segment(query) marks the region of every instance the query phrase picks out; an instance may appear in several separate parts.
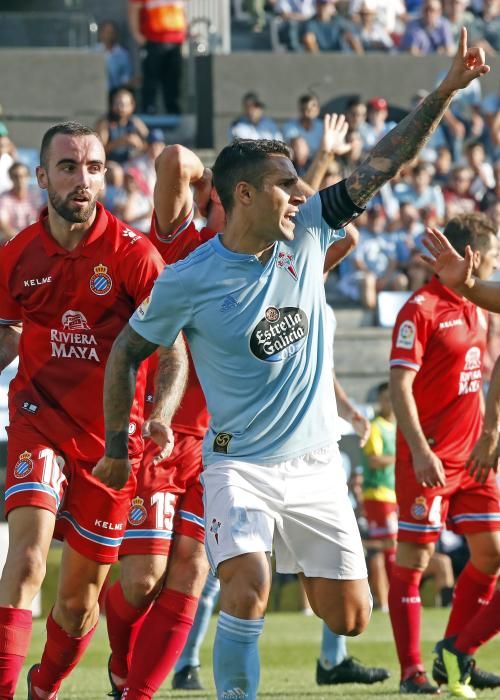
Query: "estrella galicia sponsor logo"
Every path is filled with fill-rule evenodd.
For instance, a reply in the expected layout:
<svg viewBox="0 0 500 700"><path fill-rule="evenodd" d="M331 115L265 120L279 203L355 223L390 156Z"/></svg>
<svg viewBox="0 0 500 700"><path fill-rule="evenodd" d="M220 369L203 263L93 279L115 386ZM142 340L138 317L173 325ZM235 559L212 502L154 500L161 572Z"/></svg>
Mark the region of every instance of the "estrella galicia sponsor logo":
<svg viewBox="0 0 500 700"><path fill-rule="evenodd" d="M213 447L213 451L217 453L228 454L228 447L231 440L233 436L226 432L218 432L214 439Z"/></svg>
<svg viewBox="0 0 500 700"><path fill-rule="evenodd" d="M15 478L20 479L24 478L30 474L33 470L34 466L33 462L31 458L32 456L30 452L25 451L20 454L17 462L14 468L14 474Z"/></svg>
<svg viewBox="0 0 500 700"><path fill-rule="evenodd" d="M144 523L147 517L147 511L144 505L144 500L137 496L131 501L131 506L129 512L128 518L128 522L133 526L139 526Z"/></svg>
<svg viewBox="0 0 500 700"><path fill-rule="evenodd" d="M309 323L306 313L301 309L294 307L275 308L271 306L266 309L264 318L259 321L250 338L250 348L252 352L258 359L269 362L278 362L283 361L297 354L305 343L309 329Z"/></svg>

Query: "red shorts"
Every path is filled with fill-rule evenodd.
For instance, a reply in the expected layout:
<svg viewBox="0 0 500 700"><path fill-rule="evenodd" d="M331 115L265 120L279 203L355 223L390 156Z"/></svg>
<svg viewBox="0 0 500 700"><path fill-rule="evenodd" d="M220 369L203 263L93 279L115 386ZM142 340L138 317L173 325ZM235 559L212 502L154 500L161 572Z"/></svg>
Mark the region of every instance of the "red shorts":
<svg viewBox="0 0 500 700"><path fill-rule="evenodd" d="M412 464L396 462L396 491L399 508L398 540L425 543L437 541L443 525L460 534L500 530L500 518L499 495L495 473L491 472L485 484L479 484L471 478L463 466L444 464L446 479L445 487L426 488L416 482Z"/></svg>
<svg viewBox="0 0 500 700"><path fill-rule="evenodd" d="M32 506L48 510L57 515L54 538L66 540L71 547L88 559L102 563L111 563L117 560L119 548L123 538L131 498L135 491L137 463L124 489L118 490L107 487L92 476L91 472L96 463L67 458L52 444L32 428L25 426L9 426L8 431L8 447L5 506L7 516L16 507Z"/></svg>
<svg viewBox="0 0 500 700"><path fill-rule="evenodd" d="M396 539L398 528L398 520L397 516L398 508L397 503L367 499L363 501L363 505L368 524L368 539Z"/></svg>
<svg viewBox="0 0 500 700"><path fill-rule="evenodd" d="M168 555L174 534L182 534L204 543L204 522L203 489L199 479L202 470L201 451L203 442L201 438L181 433L175 433L174 449L169 458L158 464L152 463L158 447L149 440L146 444L144 458L138 473L136 495L131 504L124 540L120 548L120 557L133 554L151 554Z"/></svg>

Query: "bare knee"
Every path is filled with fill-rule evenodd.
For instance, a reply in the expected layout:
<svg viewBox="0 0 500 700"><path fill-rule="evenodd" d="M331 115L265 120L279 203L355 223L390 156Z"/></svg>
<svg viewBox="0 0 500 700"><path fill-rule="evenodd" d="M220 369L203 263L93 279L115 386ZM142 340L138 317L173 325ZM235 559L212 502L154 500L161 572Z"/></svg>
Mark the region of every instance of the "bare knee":
<svg viewBox="0 0 500 700"><path fill-rule="evenodd" d="M333 606L327 610L323 616L323 620L331 630L337 634L347 636L358 636L367 628L371 614L371 605L369 600L352 601L343 606Z"/></svg>
<svg viewBox="0 0 500 700"><path fill-rule="evenodd" d="M166 557L162 556L135 556L124 558L121 564L121 571L120 582L125 599L134 607L139 608L145 607L151 603L159 594L163 586L166 567Z"/></svg>
<svg viewBox="0 0 500 700"><path fill-rule="evenodd" d="M435 547L434 543L427 543L423 544L411 542L398 542L396 558L396 564L401 567L408 568L420 571L424 571L427 567Z"/></svg>
<svg viewBox="0 0 500 700"><path fill-rule="evenodd" d="M66 596L59 594L56 604L54 617L68 634L76 637L81 636L93 626L97 620L98 614L98 608L97 601L93 596L78 593Z"/></svg>
<svg viewBox="0 0 500 700"><path fill-rule="evenodd" d="M475 533L467 535L467 539L471 554L471 563L478 569L484 573L491 575L497 574L500 568L500 532L490 532L486 533Z"/></svg>
<svg viewBox="0 0 500 700"><path fill-rule="evenodd" d="M21 601L21 599L26 597L32 600L40 589L46 574L46 563L45 554L41 547L34 545L9 549L7 558L2 577L2 582L6 583L12 595L14 591ZM10 604L17 605L19 601L11 600Z"/></svg>
<svg viewBox="0 0 500 700"><path fill-rule="evenodd" d="M191 538L185 538L181 541L179 537L177 546L174 547L168 563L167 573L166 586L198 598L201 594L208 572L209 568L204 545Z"/></svg>
<svg viewBox="0 0 500 700"><path fill-rule="evenodd" d="M221 586L221 594L220 601L222 610L236 617L244 619L257 619L264 616L268 601L271 577L269 564L265 557L261 558L258 554L248 554L223 562L218 569Z"/></svg>

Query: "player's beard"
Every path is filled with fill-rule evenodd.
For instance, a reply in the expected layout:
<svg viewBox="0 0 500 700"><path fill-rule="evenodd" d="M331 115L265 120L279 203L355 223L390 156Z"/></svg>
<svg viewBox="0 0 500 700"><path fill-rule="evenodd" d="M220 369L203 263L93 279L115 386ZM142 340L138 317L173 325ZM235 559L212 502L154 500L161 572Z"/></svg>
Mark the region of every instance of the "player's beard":
<svg viewBox="0 0 500 700"><path fill-rule="evenodd" d="M84 223L88 221L94 213L96 204L97 196L91 197L86 206L76 209L71 204L71 198L75 196L76 192L72 192L64 199L58 195L56 191L49 186L48 189L48 197L52 206L55 210L62 218L71 223Z"/></svg>

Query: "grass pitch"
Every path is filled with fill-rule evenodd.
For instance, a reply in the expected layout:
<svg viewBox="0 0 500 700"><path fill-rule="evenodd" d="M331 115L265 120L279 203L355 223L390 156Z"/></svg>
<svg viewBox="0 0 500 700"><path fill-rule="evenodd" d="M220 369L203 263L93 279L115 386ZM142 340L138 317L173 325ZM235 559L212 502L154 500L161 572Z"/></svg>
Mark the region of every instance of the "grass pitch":
<svg viewBox="0 0 500 700"><path fill-rule="evenodd" d="M397 691L399 678L393 639L388 615L375 611L367 632L360 637L348 640L348 651L366 664L384 666L390 669L392 676L386 683L370 686L355 685L319 686L315 684L315 666L320 644L321 623L318 619L305 617L300 613L271 613L267 616L261 643L261 678L259 698L271 700L323 700L339 697L361 700L374 697L378 700L420 696L399 696ZM60 694L61 700L104 700L109 689L106 670L109 651L107 642L105 621L101 620L98 630L83 660L63 685ZM159 698L213 700L215 696L211 670L211 652L216 620L214 615L202 652L201 678L208 691L202 692L170 691L170 677L155 697ZM442 635L449 610L424 609L422 636L424 659L430 672L432 661L432 649L435 642ZM26 673L28 668L39 660L45 637L44 622L36 620L29 657L20 680L16 700L26 699ZM500 673L500 637L496 637L477 653L478 663L486 669ZM477 693L480 700L500 700L500 689ZM450 697L444 688L441 697Z"/></svg>

